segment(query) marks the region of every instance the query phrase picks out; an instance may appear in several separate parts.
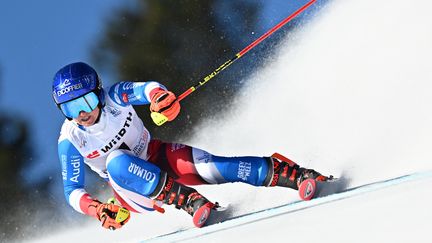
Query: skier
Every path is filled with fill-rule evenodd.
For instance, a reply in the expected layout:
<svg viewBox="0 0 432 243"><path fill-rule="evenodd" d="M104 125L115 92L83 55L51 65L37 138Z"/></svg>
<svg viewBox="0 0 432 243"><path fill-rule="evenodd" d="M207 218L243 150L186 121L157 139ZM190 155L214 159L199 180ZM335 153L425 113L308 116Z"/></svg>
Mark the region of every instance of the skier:
<svg viewBox="0 0 432 243"><path fill-rule="evenodd" d="M64 66L55 74L52 88L54 101L66 118L62 126L58 142L58 153L62 168L62 175L66 200L76 211L92 216L102 222L102 226L109 229L120 229L130 218L129 214L124 214L122 219L115 218L125 208L132 212L142 213L148 211L155 211L163 212L162 204L172 205L192 215L194 224L199 228L204 225L212 210L217 208L218 204L210 201L189 185L216 184L231 182L242 182L255 186L279 186L297 189L300 182L308 178L324 181L330 179L311 169L302 168L292 161L276 153L270 157L226 157L216 156L200 149L177 143L167 143L152 138L132 106L150 104L150 111L163 113L171 122L180 113L180 105L174 94L157 82L119 82L105 90L96 71L86 63L78 62ZM103 203L92 197L84 190L84 163L106 180L112 188L119 205L112 203Z"/></svg>

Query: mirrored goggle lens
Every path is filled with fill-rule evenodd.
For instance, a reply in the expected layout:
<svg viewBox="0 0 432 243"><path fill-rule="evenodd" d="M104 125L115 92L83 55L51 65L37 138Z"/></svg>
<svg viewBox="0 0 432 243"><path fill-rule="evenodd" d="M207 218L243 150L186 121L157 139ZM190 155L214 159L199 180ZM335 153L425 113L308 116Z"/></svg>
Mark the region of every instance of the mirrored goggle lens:
<svg viewBox="0 0 432 243"><path fill-rule="evenodd" d="M60 108L65 116L71 118L76 118L78 117L80 112L82 111L86 112L90 112L94 110L97 106L99 102L99 100L97 96L94 92L91 92L81 97L68 102L64 103L60 105Z"/></svg>

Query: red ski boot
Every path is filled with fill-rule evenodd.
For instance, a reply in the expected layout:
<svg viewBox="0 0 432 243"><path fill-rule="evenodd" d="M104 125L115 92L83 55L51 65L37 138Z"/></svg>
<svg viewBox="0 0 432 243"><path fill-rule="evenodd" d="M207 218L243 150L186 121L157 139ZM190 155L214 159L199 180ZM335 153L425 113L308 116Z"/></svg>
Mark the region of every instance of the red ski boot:
<svg viewBox="0 0 432 243"><path fill-rule="evenodd" d="M188 198L188 201L185 206L185 210L190 214L192 215L194 225L199 228L203 226L209 218L212 212L218 205L211 202L207 200L207 199L197 192L190 194Z"/></svg>
<svg viewBox="0 0 432 243"><path fill-rule="evenodd" d="M174 205L178 209L183 209L193 217L193 222L196 227L200 227L204 226L206 222L213 210L218 207L217 203L212 203L193 188L180 184L174 181L172 177L167 176L166 180L161 188L162 189L158 195L154 197L155 199L169 205Z"/></svg>
<svg viewBox="0 0 432 243"><path fill-rule="evenodd" d="M301 183L307 179L313 179L319 181L326 181L332 178L332 176L328 177L324 176L312 169L302 168L297 164L291 160L277 153L275 153L269 158L273 167L273 173L272 177L267 177L268 179L265 185L270 186L277 186L288 187L293 189L298 190Z"/></svg>

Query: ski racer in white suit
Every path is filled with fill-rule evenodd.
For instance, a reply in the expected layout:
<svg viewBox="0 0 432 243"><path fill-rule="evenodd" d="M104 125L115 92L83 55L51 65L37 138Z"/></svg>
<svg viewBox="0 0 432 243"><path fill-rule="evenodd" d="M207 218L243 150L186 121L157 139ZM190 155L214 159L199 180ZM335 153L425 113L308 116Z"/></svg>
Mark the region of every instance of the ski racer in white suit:
<svg viewBox="0 0 432 243"><path fill-rule="evenodd" d="M54 101L66 118L61 129L58 145L59 158L62 166L62 174L66 200L77 211L94 217L101 221L104 228L115 229L122 227L129 219L129 213L125 218L118 220L115 216L124 208L133 212L141 213L151 211L163 212L163 204L173 205L192 215L194 224L198 227L203 226L213 210L218 207L218 203L213 203L189 186L204 184L220 184L230 182L242 182L255 186L281 186L297 189L300 182L307 178L315 178L319 180L327 180L328 178L311 169L302 168L292 161L276 153L270 157L226 157L216 156L200 149L181 144L168 143L153 139L132 106L150 104L150 110L159 112L172 121L180 113L180 105L174 94L157 82L120 82L105 90L95 70L87 64L79 62L69 64L60 69L55 75L52 88ZM119 205L112 203L103 203L89 195L85 190L84 163L100 175L112 188Z"/></svg>

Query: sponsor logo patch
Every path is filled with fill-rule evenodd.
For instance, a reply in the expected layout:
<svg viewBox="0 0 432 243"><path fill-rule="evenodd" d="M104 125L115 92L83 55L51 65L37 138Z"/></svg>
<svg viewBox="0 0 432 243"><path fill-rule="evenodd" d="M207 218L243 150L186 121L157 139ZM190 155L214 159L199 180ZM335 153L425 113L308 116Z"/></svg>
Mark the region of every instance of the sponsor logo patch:
<svg viewBox="0 0 432 243"><path fill-rule="evenodd" d="M171 145L171 152L173 152L181 149L187 147L183 144L174 143L172 144Z"/></svg>
<svg viewBox="0 0 432 243"><path fill-rule="evenodd" d="M128 168L128 171L133 174L149 182L153 182L156 178L156 174L145 169L131 162Z"/></svg>
<svg viewBox="0 0 432 243"><path fill-rule="evenodd" d="M67 155L63 155L65 154L61 155L62 172L62 178L63 180L67 180Z"/></svg>
<svg viewBox="0 0 432 243"><path fill-rule="evenodd" d="M129 101L129 99L127 93L122 93L122 96L121 94L123 102L128 103Z"/></svg>
<svg viewBox="0 0 432 243"><path fill-rule="evenodd" d="M206 221L209 215L209 209L207 208L205 208L202 214L199 219L198 224L201 225Z"/></svg>
<svg viewBox="0 0 432 243"><path fill-rule="evenodd" d="M107 112L108 112L114 116L115 117L119 116L122 112L118 109L110 106L106 106L105 108Z"/></svg>
<svg viewBox="0 0 432 243"><path fill-rule="evenodd" d="M304 192L304 198L307 198L313 193L314 189L314 188L311 182L308 181L306 187L305 191Z"/></svg>
<svg viewBox="0 0 432 243"><path fill-rule="evenodd" d="M243 180L243 181L247 181L248 178L251 174L251 163L249 162L244 162L240 161L239 164L238 170L237 177Z"/></svg>
<svg viewBox="0 0 432 243"><path fill-rule="evenodd" d="M92 159L96 158L100 156L100 153L97 151L93 151L93 152L87 155L86 157L90 159Z"/></svg>
<svg viewBox="0 0 432 243"><path fill-rule="evenodd" d="M132 114L130 111L127 118L125 122L123 125L123 126L111 141L100 149L104 153L108 153L114 146L118 144L119 141L124 137L127 132L127 128L129 128L132 121Z"/></svg>
<svg viewBox="0 0 432 243"><path fill-rule="evenodd" d="M72 181L76 183L78 183L78 178L80 174L80 165L81 163L80 158L75 158L77 159L73 159L71 160L71 164L73 168L72 178L71 176L70 181Z"/></svg>

